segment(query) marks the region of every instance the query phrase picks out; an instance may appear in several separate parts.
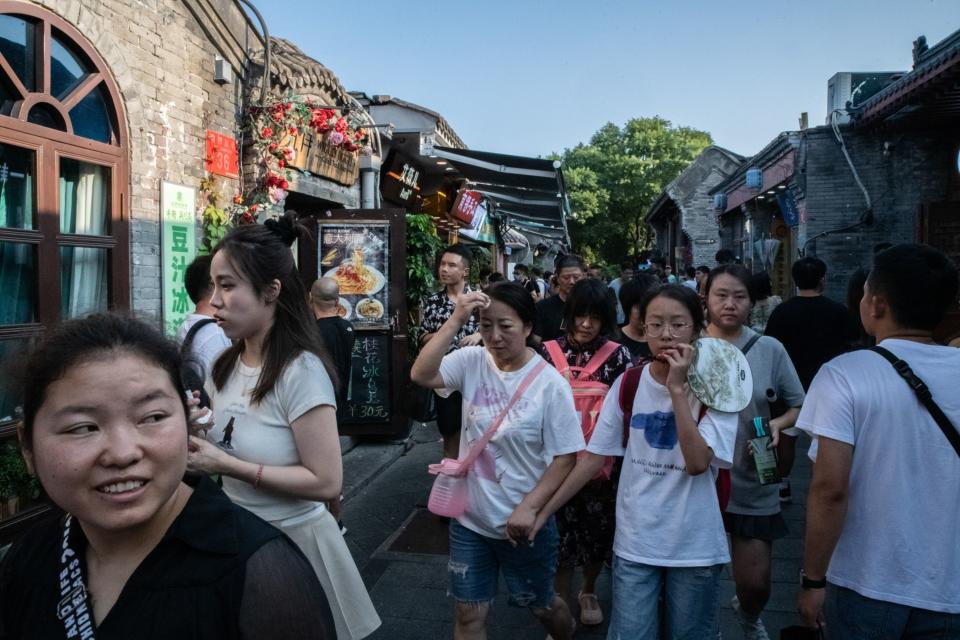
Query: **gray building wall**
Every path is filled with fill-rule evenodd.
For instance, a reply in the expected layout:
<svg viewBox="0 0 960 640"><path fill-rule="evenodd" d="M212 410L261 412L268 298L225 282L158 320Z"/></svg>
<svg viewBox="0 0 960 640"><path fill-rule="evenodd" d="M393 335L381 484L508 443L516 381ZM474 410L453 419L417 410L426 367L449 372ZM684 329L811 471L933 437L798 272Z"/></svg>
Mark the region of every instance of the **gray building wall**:
<svg viewBox="0 0 960 640"><path fill-rule="evenodd" d="M819 257L828 264L827 296L844 301L849 275L859 267L869 268L874 245L883 242L899 243L915 241L918 210L923 203L948 200L952 174L956 170L955 139L940 132L906 131L860 131L844 127L842 131L848 151L872 200L875 223L848 232L831 234L807 244L807 254ZM858 188L840 147L829 128L821 127L803 132L801 155L805 160L794 177L805 193L806 223L798 228L798 246L816 234L855 223L866 207L862 191Z"/></svg>

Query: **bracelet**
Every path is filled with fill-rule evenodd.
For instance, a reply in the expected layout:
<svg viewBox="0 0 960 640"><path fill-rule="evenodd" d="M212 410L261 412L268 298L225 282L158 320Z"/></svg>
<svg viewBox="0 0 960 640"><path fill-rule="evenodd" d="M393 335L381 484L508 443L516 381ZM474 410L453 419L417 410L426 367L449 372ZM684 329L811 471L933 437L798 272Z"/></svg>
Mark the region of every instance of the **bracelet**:
<svg viewBox="0 0 960 640"><path fill-rule="evenodd" d="M264 468L264 464L260 463L258 469L255 481L253 485L254 489L257 489L262 479L263 472Z"/></svg>

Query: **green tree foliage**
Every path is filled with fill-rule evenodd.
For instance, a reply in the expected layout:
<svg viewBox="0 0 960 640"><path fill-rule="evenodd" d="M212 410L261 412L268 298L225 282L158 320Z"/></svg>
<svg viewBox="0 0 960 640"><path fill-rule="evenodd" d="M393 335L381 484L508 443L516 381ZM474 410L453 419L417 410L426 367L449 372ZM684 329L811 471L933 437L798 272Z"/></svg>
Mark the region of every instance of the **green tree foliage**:
<svg viewBox="0 0 960 640"><path fill-rule="evenodd" d="M687 127L675 127L664 118L632 118L621 128L609 122L596 132L589 142L564 151L562 158L572 217L568 223L574 249L591 262L615 263L652 245L653 237L644 217L664 188L686 168L712 140L708 133Z"/></svg>

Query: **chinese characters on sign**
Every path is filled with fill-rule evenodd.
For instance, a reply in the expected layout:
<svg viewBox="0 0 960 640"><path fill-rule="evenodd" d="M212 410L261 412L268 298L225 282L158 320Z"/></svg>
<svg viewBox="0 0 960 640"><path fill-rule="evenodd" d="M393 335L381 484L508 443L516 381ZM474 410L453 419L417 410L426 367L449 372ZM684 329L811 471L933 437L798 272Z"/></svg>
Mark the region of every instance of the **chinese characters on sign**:
<svg viewBox="0 0 960 640"><path fill-rule="evenodd" d="M422 168L414 162L395 152L391 152L387 162L382 170L381 193L385 200L407 207L408 211L419 210L421 195L421 186Z"/></svg>
<svg viewBox="0 0 960 640"><path fill-rule="evenodd" d="M206 150L205 167L207 172L231 178L239 178L238 165L238 152L235 139L229 136L212 131L206 130Z"/></svg>
<svg viewBox="0 0 960 640"><path fill-rule="evenodd" d="M196 190L190 187L163 182L161 194L161 264L163 311L163 324L165 332L169 335L174 335L185 317L189 314L193 306L189 298L184 285L185 270L196 254L196 225L195 212Z"/></svg>
<svg viewBox="0 0 960 640"><path fill-rule="evenodd" d="M359 328L389 325L389 224L361 224L319 224L319 262L318 273L336 279L340 289L339 314Z"/></svg>
<svg viewBox="0 0 960 640"><path fill-rule="evenodd" d="M344 416L345 422L381 422L390 420L390 359L389 352L390 338L387 334L369 331L360 333L357 338L352 355L352 372L350 384L350 395Z"/></svg>
<svg viewBox="0 0 960 640"><path fill-rule="evenodd" d="M458 194L452 210L452 216L458 220L466 224L468 227L476 229L479 225L475 225L476 220L475 215L480 204L482 196L479 192L470 190L461 190Z"/></svg>

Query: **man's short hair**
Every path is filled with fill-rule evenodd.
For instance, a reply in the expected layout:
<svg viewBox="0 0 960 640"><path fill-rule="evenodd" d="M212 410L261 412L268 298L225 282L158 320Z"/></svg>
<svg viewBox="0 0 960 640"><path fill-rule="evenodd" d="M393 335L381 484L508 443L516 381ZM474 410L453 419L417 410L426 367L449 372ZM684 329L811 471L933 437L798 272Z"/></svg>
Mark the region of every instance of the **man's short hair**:
<svg viewBox="0 0 960 640"><path fill-rule="evenodd" d="M827 266L824 261L814 257L804 257L793 263L792 270L792 277L795 284L800 290L811 290L817 288L826 275L827 271Z"/></svg>
<svg viewBox="0 0 960 640"><path fill-rule="evenodd" d="M535 265L530 268L530 273L535 276L540 277L542 277L543 273L543 271L541 267Z"/></svg>
<svg viewBox="0 0 960 640"><path fill-rule="evenodd" d="M202 255L196 257L190 264L185 271L184 276L184 284L187 292L190 298L195 305L210 296L212 289L212 283L210 273L210 267L212 259L211 255Z"/></svg>
<svg viewBox="0 0 960 640"><path fill-rule="evenodd" d="M634 265L633 261L629 260L625 260L621 262L620 267L621 271L634 271Z"/></svg>
<svg viewBox="0 0 960 640"><path fill-rule="evenodd" d="M705 265L701 265L697 267L696 266L695 272L699 272L705 274L705 275L710 273L711 268Z"/></svg>
<svg viewBox="0 0 960 640"><path fill-rule="evenodd" d="M517 263L514 267L514 272L518 272L526 274L530 272L528 268L525 264Z"/></svg>
<svg viewBox="0 0 960 640"><path fill-rule="evenodd" d="M726 249L722 249L717 251L715 255L715 260L718 265L735 262L735 255L732 250Z"/></svg>
<svg viewBox="0 0 960 640"><path fill-rule="evenodd" d="M448 246L441 252L440 257L445 254L453 254L462 258L465 266L469 267L472 261L472 253L464 244L454 244Z"/></svg>
<svg viewBox="0 0 960 640"><path fill-rule="evenodd" d="M579 268L583 273L587 271L586 265L584 261L580 256L573 254L567 254L557 258L555 265L555 272L558 273L565 268Z"/></svg>
<svg viewBox="0 0 960 640"><path fill-rule="evenodd" d="M684 269L685 276L689 278L694 278L695 276L696 271L693 266L689 266Z"/></svg>
<svg viewBox="0 0 960 640"><path fill-rule="evenodd" d="M929 246L920 244L898 244L877 254L867 280L870 294L883 296L889 306L894 320L903 328L932 330L941 322L947 311L956 302L959 286L957 268L945 254Z"/></svg>

